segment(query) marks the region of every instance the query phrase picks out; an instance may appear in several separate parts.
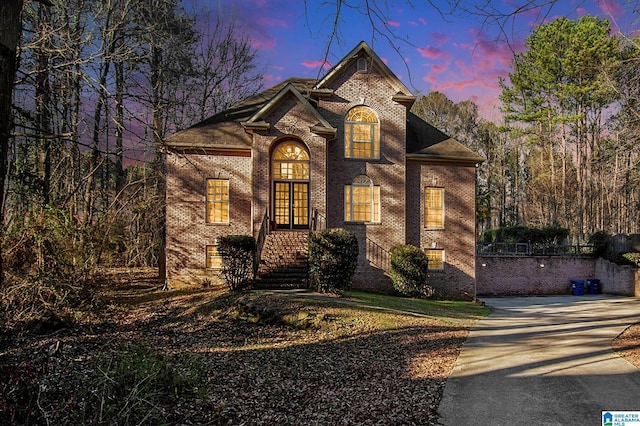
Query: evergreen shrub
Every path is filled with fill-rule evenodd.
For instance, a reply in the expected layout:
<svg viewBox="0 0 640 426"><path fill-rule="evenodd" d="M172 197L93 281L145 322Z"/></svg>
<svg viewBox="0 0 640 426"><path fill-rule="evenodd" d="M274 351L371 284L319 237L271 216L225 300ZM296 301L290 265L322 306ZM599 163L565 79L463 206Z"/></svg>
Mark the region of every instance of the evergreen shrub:
<svg viewBox="0 0 640 426"><path fill-rule="evenodd" d="M394 246L390 251L390 273L394 289L403 295L413 297L424 295L429 295L432 293L427 283L428 275L428 259L425 253L417 247L410 245Z"/></svg>
<svg viewBox="0 0 640 426"><path fill-rule="evenodd" d="M359 247L355 233L339 228L312 232L309 237L308 247L310 286L318 292L339 292L351 288L353 276L357 267Z"/></svg>

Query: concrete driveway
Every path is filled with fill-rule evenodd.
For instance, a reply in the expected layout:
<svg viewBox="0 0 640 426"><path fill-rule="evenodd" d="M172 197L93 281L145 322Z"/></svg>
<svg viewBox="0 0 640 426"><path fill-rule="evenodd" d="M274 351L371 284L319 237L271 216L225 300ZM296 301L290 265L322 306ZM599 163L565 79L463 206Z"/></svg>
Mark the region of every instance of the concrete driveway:
<svg viewBox="0 0 640 426"><path fill-rule="evenodd" d="M441 424L449 426L482 425L602 425L602 411L640 411L640 370L611 351L611 341L629 325L640 320L640 299L600 295L569 296L483 298L484 303L493 308L493 313L478 323L472 330L447 382L439 410Z"/></svg>

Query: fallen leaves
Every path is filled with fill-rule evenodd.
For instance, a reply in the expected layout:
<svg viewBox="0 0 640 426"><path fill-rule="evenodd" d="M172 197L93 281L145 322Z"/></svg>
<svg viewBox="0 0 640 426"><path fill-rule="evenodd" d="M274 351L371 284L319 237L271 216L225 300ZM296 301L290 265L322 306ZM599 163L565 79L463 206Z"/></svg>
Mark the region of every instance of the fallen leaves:
<svg viewBox="0 0 640 426"><path fill-rule="evenodd" d="M34 398L21 404L32 410L23 423L51 422L57 424L157 423L159 417L172 424L232 424L271 425L275 424L322 425L435 424L437 407L448 375L467 334L467 327L435 319L381 311L330 300L307 300L280 294L252 293L229 295L214 289L170 291L150 290L148 285L137 290L135 282L103 296L103 309L82 325L46 336L21 335L7 337L0 348L0 367L5 370L38 365L47 366L28 377L27 388L15 389ZM136 368L152 372L136 376L131 388L108 392L109 380L116 380L115 365L126 365L127 359ZM177 376L191 378L178 392L160 379L165 376L175 381ZM149 368L149 360L160 360L164 366L161 370ZM127 355L141 346L147 351L137 357ZM20 406L20 401L5 397L4 405ZM99 410L116 414L108 419L96 415ZM146 388L147 383L155 383L153 390Z"/></svg>

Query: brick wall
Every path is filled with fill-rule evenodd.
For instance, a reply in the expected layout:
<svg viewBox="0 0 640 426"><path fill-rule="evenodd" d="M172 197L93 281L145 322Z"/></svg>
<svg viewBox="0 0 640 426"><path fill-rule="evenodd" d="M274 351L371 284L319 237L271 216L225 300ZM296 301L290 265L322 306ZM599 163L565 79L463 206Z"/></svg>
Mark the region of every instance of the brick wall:
<svg viewBox="0 0 640 426"><path fill-rule="evenodd" d="M538 295L571 294L571 285L570 280L577 279L598 278L595 268L595 259L583 257L543 256L477 256L477 265L476 282L478 295Z"/></svg>
<svg viewBox="0 0 640 426"><path fill-rule="evenodd" d="M431 271L429 275L429 284L435 288L438 294L459 298L473 298L475 293L475 167L450 164L434 164L412 161L407 163L407 243L424 249L435 248L444 250L445 262L443 271ZM426 187L444 187L445 224L443 229L427 229L424 224L424 191Z"/></svg>
<svg viewBox="0 0 640 426"><path fill-rule="evenodd" d="M406 127L406 107L393 101L394 90L386 79L374 68L364 73L357 72L355 60L343 72L328 83L327 87L335 91L334 96L319 103L320 112L337 130L336 140L330 142L327 157L327 226L344 228L355 232L358 238L360 250L359 263L354 282L354 288L385 292L393 291L391 282L381 269L372 264L371 259L367 259L366 243L368 239L383 247L387 250L396 245L404 244L405 232L405 153ZM380 159L372 160L345 159L344 130L344 119L348 111L358 105L364 105L372 109L378 115L380 134ZM344 186L352 183L355 177L361 174L367 175L381 191L380 223L365 224L361 223L348 223L344 221Z"/></svg>
<svg viewBox="0 0 640 426"><path fill-rule="evenodd" d="M207 278L215 278L215 272L206 269L206 246L214 244L216 238L224 235L243 234L251 234L251 157L247 156L229 156L197 154L184 154L168 153L166 161L167 168L166 211L167 240L166 244L167 278L172 285L181 282L196 284ZM229 179L230 207L230 224L209 224L205 223L206 207L206 181L209 178Z"/></svg>
<svg viewBox="0 0 640 426"><path fill-rule="evenodd" d="M601 258L598 258L595 262L595 272L594 277L601 280L601 288L604 293L611 294L640 297L640 269L629 265L618 265Z"/></svg>

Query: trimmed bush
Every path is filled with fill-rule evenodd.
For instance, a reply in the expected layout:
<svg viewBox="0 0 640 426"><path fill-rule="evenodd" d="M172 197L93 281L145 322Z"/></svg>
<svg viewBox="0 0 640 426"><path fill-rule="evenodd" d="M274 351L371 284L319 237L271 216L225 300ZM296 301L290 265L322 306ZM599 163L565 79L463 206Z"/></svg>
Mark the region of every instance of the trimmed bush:
<svg viewBox="0 0 640 426"><path fill-rule="evenodd" d="M352 284L353 276L357 267L358 254L359 250L358 243L355 233L344 229L328 229L314 232L310 234L308 244L310 286L318 292L338 292L349 289Z"/></svg>
<svg viewBox="0 0 640 426"><path fill-rule="evenodd" d="M252 236L240 235L232 235L219 238L218 249L222 259L222 275L225 282L232 291L240 290L249 286L253 282L255 254L257 249L256 239Z"/></svg>
<svg viewBox="0 0 640 426"><path fill-rule="evenodd" d="M390 274L395 290L403 295L413 297L424 295L427 296L432 293L427 283L428 269L428 259L425 253L417 247L410 245L394 246L390 251Z"/></svg>

